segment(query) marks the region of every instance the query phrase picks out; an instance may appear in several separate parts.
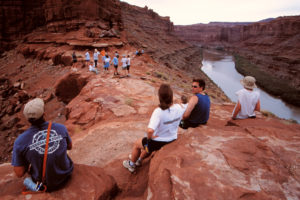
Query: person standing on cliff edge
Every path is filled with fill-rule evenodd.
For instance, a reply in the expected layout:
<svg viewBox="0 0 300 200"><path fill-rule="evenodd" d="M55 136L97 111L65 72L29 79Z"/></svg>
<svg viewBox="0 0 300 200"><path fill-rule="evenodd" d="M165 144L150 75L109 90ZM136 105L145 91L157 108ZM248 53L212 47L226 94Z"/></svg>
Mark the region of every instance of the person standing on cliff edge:
<svg viewBox="0 0 300 200"><path fill-rule="evenodd" d="M188 103L188 105L184 114L183 113L183 118L180 123L179 126L184 129L188 129L189 127L193 127L193 128L197 127L202 124L206 124L209 118L210 106L210 100L208 95L204 92L205 88L205 81L201 79L193 79L192 86L192 91L194 95L191 98Z"/></svg>
<svg viewBox="0 0 300 200"><path fill-rule="evenodd" d="M44 101L39 98L35 98L26 104L23 112L25 117L32 126L24 132L15 140L13 148L12 164L14 167L14 171L17 177L23 177L27 172L31 176L24 179L24 185L30 190L35 191L37 190L32 190L31 185L37 185L42 182L48 192L59 189L69 180L73 170L73 163L67 154L67 150L72 149L72 141L65 126L61 124L46 122L44 118ZM49 131L48 151L46 150L46 139ZM44 160L44 156L46 156L46 165L43 167ZM30 179L30 184L26 184L27 179ZM45 175L42 176L43 169L45 169Z"/></svg>
<svg viewBox="0 0 300 200"><path fill-rule="evenodd" d="M257 87L255 83L256 81L254 77L250 76L246 76L240 81L244 88L236 92L237 97L238 95L238 100L233 111L232 118L233 119L241 119L252 118L256 118L255 111L260 111L260 107L259 92L252 90Z"/></svg>
<svg viewBox="0 0 300 200"><path fill-rule="evenodd" d="M95 65L95 68L97 68L98 57L100 53L99 53L97 49L95 49L94 52L93 56Z"/></svg>
<svg viewBox="0 0 300 200"><path fill-rule="evenodd" d="M74 65L77 61L77 56L76 58L75 50L72 54L73 65L72 66L74 66Z"/></svg>
<svg viewBox="0 0 300 200"><path fill-rule="evenodd" d="M85 55L85 65L88 66L90 62L90 55L88 51L88 50L87 48Z"/></svg>

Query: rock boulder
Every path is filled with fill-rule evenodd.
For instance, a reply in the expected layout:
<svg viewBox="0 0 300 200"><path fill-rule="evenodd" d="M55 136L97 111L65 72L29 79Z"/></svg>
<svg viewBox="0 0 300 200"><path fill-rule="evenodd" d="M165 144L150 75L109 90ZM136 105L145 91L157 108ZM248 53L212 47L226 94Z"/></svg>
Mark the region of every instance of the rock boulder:
<svg viewBox="0 0 300 200"><path fill-rule="evenodd" d="M115 180L110 176L106 174L102 168L75 164L74 169L71 180L67 183L65 187L59 190L49 193L32 194L22 195L21 192L23 187L22 183L23 179L15 177L12 166L7 163L0 165L0 178L1 176L0 185L1 188L0 193L0 197L2 200L15 199L29 199L34 200L53 199L109 199L114 196L118 193L118 189Z"/></svg>

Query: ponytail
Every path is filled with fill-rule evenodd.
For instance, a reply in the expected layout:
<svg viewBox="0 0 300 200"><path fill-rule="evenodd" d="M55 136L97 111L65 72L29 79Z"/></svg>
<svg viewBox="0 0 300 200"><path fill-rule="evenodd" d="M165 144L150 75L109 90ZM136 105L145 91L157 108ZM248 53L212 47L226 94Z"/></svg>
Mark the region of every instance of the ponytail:
<svg viewBox="0 0 300 200"><path fill-rule="evenodd" d="M162 84L160 87L158 92L159 98L160 103L159 106L162 110L165 110L169 108L173 103L173 92L170 86L171 85L166 84Z"/></svg>

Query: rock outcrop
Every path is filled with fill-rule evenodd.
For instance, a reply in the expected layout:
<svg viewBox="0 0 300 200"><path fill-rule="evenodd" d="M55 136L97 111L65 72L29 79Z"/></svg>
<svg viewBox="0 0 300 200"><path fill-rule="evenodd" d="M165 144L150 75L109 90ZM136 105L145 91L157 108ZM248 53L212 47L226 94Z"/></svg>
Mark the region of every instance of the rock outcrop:
<svg viewBox="0 0 300 200"><path fill-rule="evenodd" d="M55 0L40 0L42 1L26 0L23 1L17 0L0 1L0 19L1 17L0 27L1 31L0 36L1 52L17 45L16 40L22 40L24 35L29 33L38 28L41 31L60 33L65 33L71 31L78 30L82 27L86 27L85 32L89 32L99 37L100 31L109 30L118 30L122 29L122 22L121 17L120 2L115 0L103 0L99 2L94 0L82 1L78 0L74 1L68 0L59 1Z"/></svg>
<svg viewBox="0 0 300 200"><path fill-rule="evenodd" d="M124 119L134 119L129 123L119 119L114 120L108 124L98 124L90 131L86 137L79 140L71 156L78 162L104 166L105 172L114 177L120 190L117 199L229 199L296 199L300 198L299 187L300 172L299 167L300 126L296 124L291 124L284 120L266 117L258 113L257 119L235 120L230 120L233 105L213 104L210 119L207 125L186 131L180 130L178 140L166 146L143 161L142 167L138 168L136 173L132 174L122 166L122 160L127 159L134 140L144 135L143 130L146 126L149 118L135 118L129 115ZM108 141L115 148L105 151ZM106 152L100 156L96 157L99 151ZM95 144L99 144L100 149L94 148ZM88 144L92 144L92 149L88 148ZM80 152L84 152L84 161ZM109 140L103 140L106 136Z"/></svg>
<svg viewBox="0 0 300 200"><path fill-rule="evenodd" d="M98 167L93 167L85 165L81 165L75 164L73 173L71 178L64 187L64 188L50 193L30 194L25 195L21 194L23 187L23 179L17 177L13 174L12 167L8 164L2 164L0 167L1 169L0 174L1 180L0 184L1 188L0 195L1 199L5 200L14 199L30 199L34 200L53 199L110 199L115 196L116 196L118 192L118 188L115 181L111 176L107 175L103 169Z"/></svg>
<svg viewBox="0 0 300 200"><path fill-rule="evenodd" d="M147 53L153 55L153 58L159 62L163 63L170 68L173 69L179 68L188 71L193 71L197 66L201 66L202 52L199 48L195 48L178 39L174 34L174 28L173 24L168 17L161 17L156 13L152 10L146 7L142 8L130 5L126 3L121 3L122 11L122 17L124 24L124 29L126 32L126 37L129 43L134 46L138 49L145 49Z"/></svg>
<svg viewBox="0 0 300 200"><path fill-rule="evenodd" d="M76 164L73 177L64 189L51 193L27 196L24 198L31 199L185 199L299 199L299 125L287 121L264 116L258 113L257 118L238 121L230 121L233 105L226 103L228 99L220 89L215 85L200 71L201 59L201 50L186 43L173 34L173 26L168 18L161 17L147 8L140 8L112 0L64 1L46 0L37 2L29 1L8 1L1 4L5 13L17 6L21 7L20 12L27 13L30 20L36 11L43 16L45 21L37 26L30 26L18 35L16 29L10 29L12 38L22 38L14 43L15 49L5 51L0 59L0 95L0 129L0 153L1 163L10 163L13 142L20 133L29 127L22 113L24 104L31 98L40 97L45 100L45 119L66 124L72 139L74 148L68 153ZM181 130L177 141L164 147L143 161L143 166L134 174L129 173L122 165L122 160L127 159L135 140L144 136L152 111L158 104L157 89L161 83L170 83L173 89L175 103L183 95L190 96L191 80L195 77L205 78L207 85L206 91L211 98L212 106L210 119L207 125L186 131ZM101 69L98 75L88 71L84 63L84 54L87 49L91 54L94 48L104 48L111 58L117 50L120 55L131 55L130 77L112 76L112 72L106 73ZM19 194L22 187L21 179L14 178L10 164L2 164L0 168L0 199L25 199ZM134 53L136 49L145 49L145 54L136 57ZM76 52L78 63L72 63L71 53ZM89 13L82 13L86 5ZM32 12L25 6L31 4ZM6 23L1 20L1 26Z"/></svg>
<svg viewBox="0 0 300 200"><path fill-rule="evenodd" d="M218 199L297 199L300 197L299 186L300 173L299 164L299 148L300 144L299 135L299 125L287 125L275 120L268 120L260 118L255 120L223 121L220 117L230 117L231 113L226 113L223 106L222 111L213 109L214 114L207 126L186 131L176 142L165 147L154 156L150 162L148 188L145 192L152 199L159 199L163 197L165 199Z"/></svg>

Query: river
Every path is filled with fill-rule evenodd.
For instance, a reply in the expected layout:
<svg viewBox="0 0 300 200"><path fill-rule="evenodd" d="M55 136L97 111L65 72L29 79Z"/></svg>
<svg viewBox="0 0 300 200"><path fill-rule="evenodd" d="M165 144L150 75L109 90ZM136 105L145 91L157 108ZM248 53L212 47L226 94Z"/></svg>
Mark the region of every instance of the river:
<svg viewBox="0 0 300 200"><path fill-rule="evenodd" d="M224 92L233 102L237 102L237 97L235 92L243 88L239 81L245 76L238 73L235 68L235 64L232 56L223 53L205 50L203 54L202 71L208 75ZM260 92L261 110L266 110L274 114L280 118L296 120L300 124L300 108L286 103L282 101L282 100L271 95L259 88L254 89Z"/></svg>

